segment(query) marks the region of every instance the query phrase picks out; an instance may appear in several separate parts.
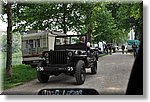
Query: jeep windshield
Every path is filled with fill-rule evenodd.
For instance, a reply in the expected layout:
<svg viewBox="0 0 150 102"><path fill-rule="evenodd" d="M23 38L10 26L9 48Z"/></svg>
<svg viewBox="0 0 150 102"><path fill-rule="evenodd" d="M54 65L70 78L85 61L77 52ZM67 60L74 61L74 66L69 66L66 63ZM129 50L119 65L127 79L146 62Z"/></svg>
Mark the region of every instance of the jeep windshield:
<svg viewBox="0 0 150 102"><path fill-rule="evenodd" d="M67 35L65 36L57 36L55 39L55 45L54 49L57 50L65 50L69 49L76 50L86 50L86 47L87 39L85 35Z"/></svg>

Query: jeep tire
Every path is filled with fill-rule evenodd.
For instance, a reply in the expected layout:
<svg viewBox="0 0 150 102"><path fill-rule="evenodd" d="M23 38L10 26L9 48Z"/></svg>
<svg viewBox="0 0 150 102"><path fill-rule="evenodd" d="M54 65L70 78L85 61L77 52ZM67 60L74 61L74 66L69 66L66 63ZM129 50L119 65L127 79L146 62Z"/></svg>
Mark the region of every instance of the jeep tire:
<svg viewBox="0 0 150 102"><path fill-rule="evenodd" d="M80 60L78 62L77 60L75 72L75 76L77 84L78 85L80 85L84 83L85 79L86 72L85 69L85 65L84 61Z"/></svg>
<svg viewBox="0 0 150 102"><path fill-rule="evenodd" d="M37 74L37 75L39 82L44 83L45 83L49 80L49 76L44 74L43 73L42 71L38 71Z"/></svg>
<svg viewBox="0 0 150 102"><path fill-rule="evenodd" d="M29 65L32 67L30 68L36 68L38 66L34 64Z"/></svg>
<svg viewBox="0 0 150 102"><path fill-rule="evenodd" d="M93 66L91 68L91 72L92 74L96 74L97 72L97 61L95 61L94 63L93 61Z"/></svg>
<svg viewBox="0 0 150 102"><path fill-rule="evenodd" d="M39 81L39 82L44 83L46 83L49 79L49 75L44 74L44 72L42 71L37 71L37 77ZM42 67L43 66L43 62L41 61L38 65L38 67Z"/></svg>

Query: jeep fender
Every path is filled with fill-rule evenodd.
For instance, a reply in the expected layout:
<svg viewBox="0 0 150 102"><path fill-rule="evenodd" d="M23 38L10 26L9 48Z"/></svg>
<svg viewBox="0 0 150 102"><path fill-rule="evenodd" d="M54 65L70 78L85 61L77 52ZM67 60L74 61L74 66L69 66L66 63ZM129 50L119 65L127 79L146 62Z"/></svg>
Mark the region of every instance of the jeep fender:
<svg viewBox="0 0 150 102"><path fill-rule="evenodd" d="M83 60L85 64L85 67L89 66L88 65L87 56L74 56L74 60L73 58L74 62L74 64L76 64L78 60Z"/></svg>

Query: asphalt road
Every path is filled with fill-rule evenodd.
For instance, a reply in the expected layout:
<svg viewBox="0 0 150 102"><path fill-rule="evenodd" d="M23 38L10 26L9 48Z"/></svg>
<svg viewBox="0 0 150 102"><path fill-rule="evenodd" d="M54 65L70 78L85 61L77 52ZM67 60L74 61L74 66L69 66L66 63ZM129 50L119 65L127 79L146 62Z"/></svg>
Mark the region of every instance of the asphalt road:
<svg viewBox="0 0 150 102"><path fill-rule="evenodd" d="M85 70L87 71L86 80L84 84L82 85L76 85L76 81L74 77L68 76L64 74L58 75L60 76L51 77L48 83L38 83L40 82L36 79L32 81L28 82L24 84L10 89L4 90L3 94L22 94L20 95L27 94L37 94L41 89L54 88L92 88L96 89L99 93L101 95L108 95L106 94L112 95L121 94L125 94L129 78L131 72L132 66L134 62L134 58L132 54L124 54L124 55L118 52L119 53L114 53L111 55L104 56L99 58L98 65L97 74L95 75L90 74L90 70L89 69Z"/></svg>

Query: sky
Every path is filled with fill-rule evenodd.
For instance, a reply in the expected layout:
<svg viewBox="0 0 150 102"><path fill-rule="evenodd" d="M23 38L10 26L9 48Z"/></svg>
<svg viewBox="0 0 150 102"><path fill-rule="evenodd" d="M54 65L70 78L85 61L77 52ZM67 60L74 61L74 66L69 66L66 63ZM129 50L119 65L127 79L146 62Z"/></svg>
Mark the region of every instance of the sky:
<svg viewBox="0 0 150 102"><path fill-rule="evenodd" d="M0 17L0 31L7 31L7 26L6 22L3 22ZM5 14L4 17L5 21L7 17Z"/></svg>
<svg viewBox="0 0 150 102"><path fill-rule="evenodd" d="M0 20L0 31L6 31L7 29L7 24L4 22Z"/></svg>

